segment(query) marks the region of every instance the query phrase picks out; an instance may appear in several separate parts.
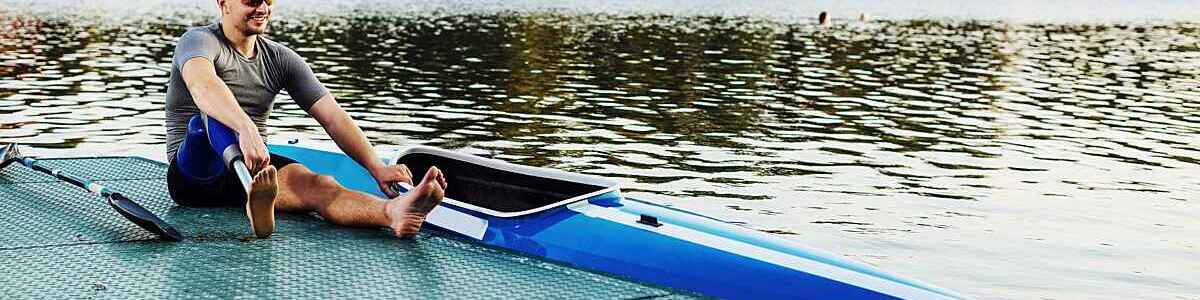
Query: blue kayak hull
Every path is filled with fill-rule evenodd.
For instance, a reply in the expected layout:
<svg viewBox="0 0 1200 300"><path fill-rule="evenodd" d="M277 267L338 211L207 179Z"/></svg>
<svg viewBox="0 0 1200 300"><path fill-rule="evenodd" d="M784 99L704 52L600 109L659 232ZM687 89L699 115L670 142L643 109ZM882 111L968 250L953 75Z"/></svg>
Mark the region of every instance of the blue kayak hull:
<svg viewBox="0 0 1200 300"><path fill-rule="evenodd" d="M518 216L498 216L448 200L438 208L438 218L430 217L429 224L457 233L477 242L583 268L726 299L963 299L957 294L925 284L888 274L869 266L796 244L788 240L695 214L621 196L619 191L608 191L585 199ZM382 196L374 181L365 170L343 154L289 145L270 145L270 151L296 160L315 172L331 176L348 188ZM647 223L646 215L655 219Z"/></svg>

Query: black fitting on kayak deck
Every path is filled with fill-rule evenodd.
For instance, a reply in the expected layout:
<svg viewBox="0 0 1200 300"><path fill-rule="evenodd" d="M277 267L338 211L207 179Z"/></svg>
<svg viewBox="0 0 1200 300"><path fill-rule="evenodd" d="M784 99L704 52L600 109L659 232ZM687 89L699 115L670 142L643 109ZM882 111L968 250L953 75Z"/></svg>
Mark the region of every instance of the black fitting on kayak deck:
<svg viewBox="0 0 1200 300"><path fill-rule="evenodd" d="M662 224L658 222L657 218L652 216L641 214L638 223L639 223L655 227L658 227L662 225Z"/></svg>

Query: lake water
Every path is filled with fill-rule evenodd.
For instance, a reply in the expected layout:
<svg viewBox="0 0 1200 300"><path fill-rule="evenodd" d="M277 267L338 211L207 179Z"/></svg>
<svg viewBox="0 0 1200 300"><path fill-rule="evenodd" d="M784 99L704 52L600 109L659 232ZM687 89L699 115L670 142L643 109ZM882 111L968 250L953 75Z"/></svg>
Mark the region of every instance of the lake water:
<svg viewBox="0 0 1200 300"><path fill-rule="evenodd" d="M596 1L477 3L454 1L279 1L270 36L300 52L375 144L390 147L420 144L449 148L520 163L611 177L621 181L628 196L691 210L846 256L980 299L1200 299L1200 27L1193 2L1023 2L962 4L945 0L909 8L891 1L793 3L765 1L676 1L650 4L628 1ZM211 23L217 13L212 1L0 1L0 141L26 144L32 153L48 156L137 155L163 160L163 98L174 41L187 27ZM282 95L269 122L271 141L327 142L319 125ZM833 12L835 26L817 26L812 19L820 9Z"/></svg>

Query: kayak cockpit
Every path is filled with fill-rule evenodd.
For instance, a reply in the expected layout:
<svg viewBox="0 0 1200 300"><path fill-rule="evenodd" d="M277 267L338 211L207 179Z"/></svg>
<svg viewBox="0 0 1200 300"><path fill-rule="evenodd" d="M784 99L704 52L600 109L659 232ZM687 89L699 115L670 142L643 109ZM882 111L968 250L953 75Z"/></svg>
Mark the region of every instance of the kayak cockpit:
<svg viewBox="0 0 1200 300"><path fill-rule="evenodd" d="M496 217L515 217L534 213L580 201L602 194L619 191L617 182L610 179L549 169L518 165L491 159L429 147L413 147L402 152L391 162L404 164L413 172L413 182L419 182L430 166L437 166L445 175L449 183L444 201L457 206Z"/></svg>

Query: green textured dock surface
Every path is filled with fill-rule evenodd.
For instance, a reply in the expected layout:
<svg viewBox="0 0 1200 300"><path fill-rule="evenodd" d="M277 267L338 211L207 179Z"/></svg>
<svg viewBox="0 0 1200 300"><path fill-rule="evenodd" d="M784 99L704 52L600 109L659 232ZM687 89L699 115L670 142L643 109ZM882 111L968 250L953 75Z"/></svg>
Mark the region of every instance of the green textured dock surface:
<svg viewBox="0 0 1200 300"><path fill-rule="evenodd" d="M186 235L188 240L176 243L161 241L119 216L103 200L73 186L14 163L0 171L0 294L4 298L136 298L307 298L326 299L330 297L444 299L673 299L692 298L685 294L602 275L476 245L426 230L413 241L397 240L385 230L343 228L328 224L312 215L278 214L276 233L269 240L252 240L243 210L235 208L196 209L174 206L166 190L164 163L138 158L80 158L43 160L48 165L97 181L126 195L162 217Z"/></svg>

